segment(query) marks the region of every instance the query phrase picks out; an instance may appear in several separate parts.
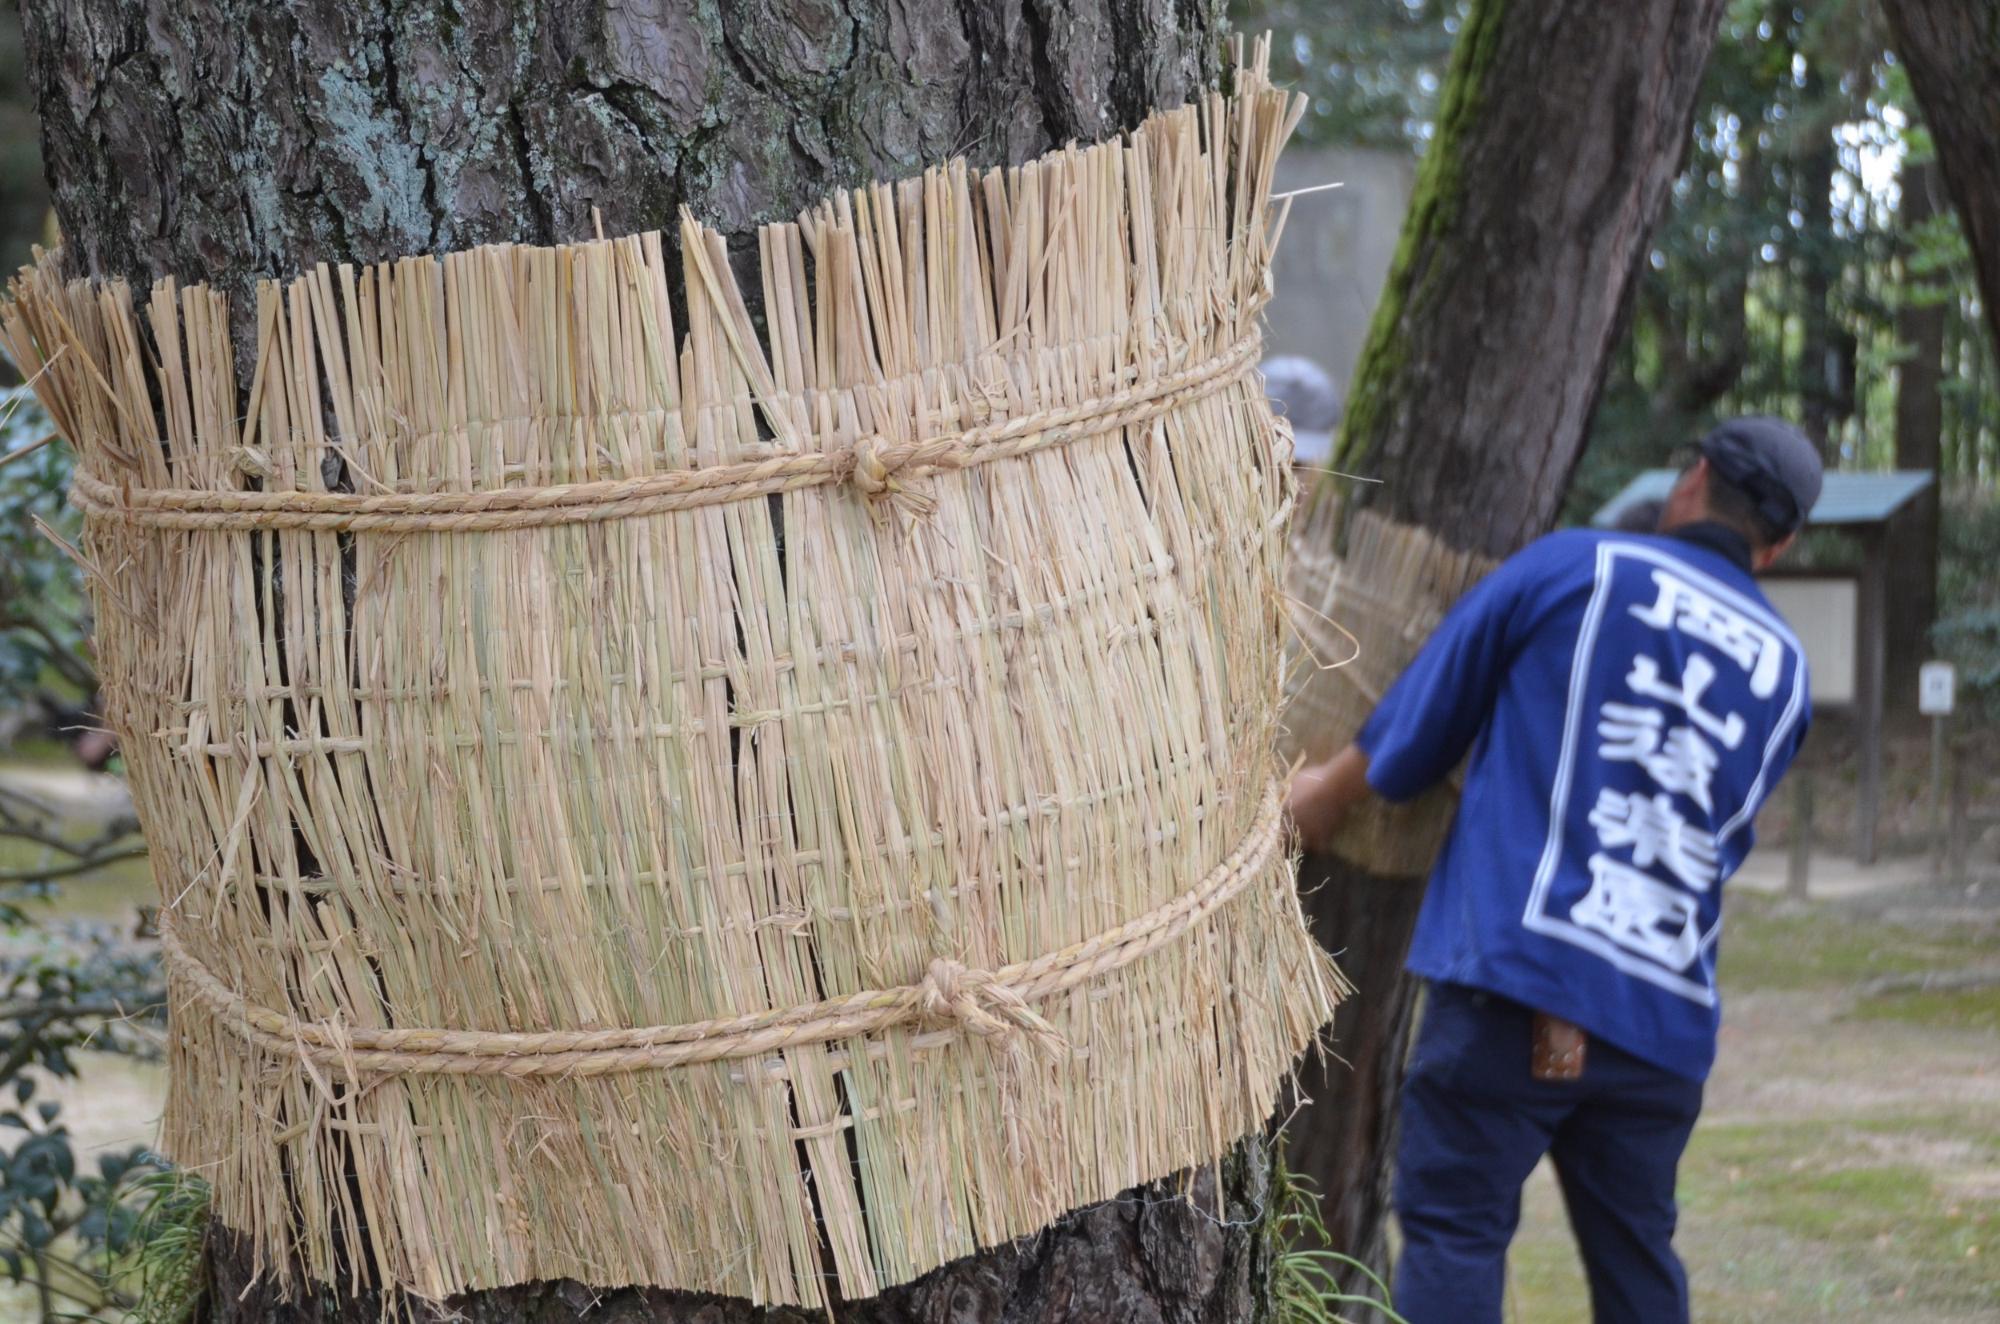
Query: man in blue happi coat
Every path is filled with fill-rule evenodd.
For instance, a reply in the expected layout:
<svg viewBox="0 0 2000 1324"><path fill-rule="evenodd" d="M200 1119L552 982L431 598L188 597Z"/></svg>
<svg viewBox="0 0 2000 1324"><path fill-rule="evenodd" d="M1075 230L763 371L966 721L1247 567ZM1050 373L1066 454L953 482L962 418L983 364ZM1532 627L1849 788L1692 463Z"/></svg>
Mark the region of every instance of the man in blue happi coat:
<svg viewBox="0 0 2000 1324"><path fill-rule="evenodd" d="M1324 844L1349 808L1368 794L1404 801L1442 779L1470 753L1458 815L1429 881L1407 965L1428 983L1428 1003L1404 1083L1395 1203L1405 1240L1393 1299L1410 1324L1497 1324L1522 1184L1544 1154L1552 1155L1587 1269L1596 1320L1669 1324L1689 1318L1686 1275L1672 1248L1675 1176L1715 1053L1720 1009L1715 974L1721 887L1751 849L1753 817L1795 755L1809 721L1808 682L1802 648L1752 578L1788 548L1821 491L1821 461L1807 438L1775 418L1736 418L1707 435L1673 490L1654 534L1565 531L1540 539L1502 564L1457 604L1346 750L1295 779L1290 810L1307 846Z"/></svg>

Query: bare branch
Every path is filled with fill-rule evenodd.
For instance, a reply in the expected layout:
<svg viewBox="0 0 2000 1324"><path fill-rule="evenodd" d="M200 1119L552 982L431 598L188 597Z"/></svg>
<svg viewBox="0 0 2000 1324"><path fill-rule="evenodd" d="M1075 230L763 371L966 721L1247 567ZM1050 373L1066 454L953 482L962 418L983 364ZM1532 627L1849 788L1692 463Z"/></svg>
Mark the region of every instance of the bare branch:
<svg viewBox="0 0 2000 1324"><path fill-rule="evenodd" d="M28 883L54 881L89 873L129 860L145 858L150 852L142 845L121 850L84 856L65 864L38 869L0 870L0 884ZM18 835L1 829L0 837Z"/></svg>

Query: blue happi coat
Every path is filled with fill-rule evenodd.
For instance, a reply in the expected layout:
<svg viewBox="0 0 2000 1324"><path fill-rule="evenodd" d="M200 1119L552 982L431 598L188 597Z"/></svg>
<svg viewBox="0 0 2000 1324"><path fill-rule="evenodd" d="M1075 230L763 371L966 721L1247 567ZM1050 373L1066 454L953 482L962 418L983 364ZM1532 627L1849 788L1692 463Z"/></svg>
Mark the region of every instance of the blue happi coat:
<svg viewBox="0 0 2000 1324"><path fill-rule="evenodd" d="M1674 1073L1703 1079L1713 1062L1720 1011L1715 976L1722 885L1751 849L1753 817L1795 755L1810 716L1803 651L1719 530L1700 525L1692 538L1569 531L1544 537L1505 562L1460 601L1371 716L1357 740L1370 757L1368 781L1387 800L1407 799L1443 777L1471 750L1459 813L1430 879L1407 965L1415 975L1482 988L1563 1018Z"/></svg>

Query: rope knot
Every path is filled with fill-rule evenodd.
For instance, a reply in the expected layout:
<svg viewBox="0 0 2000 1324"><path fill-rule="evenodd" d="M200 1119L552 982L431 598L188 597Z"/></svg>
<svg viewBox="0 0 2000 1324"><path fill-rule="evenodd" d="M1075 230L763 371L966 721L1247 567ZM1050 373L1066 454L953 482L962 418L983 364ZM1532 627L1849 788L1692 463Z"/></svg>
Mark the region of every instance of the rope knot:
<svg viewBox="0 0 2000 1324"><path fill-rule="evenodd" d="M871 499L893 494L901 490L901 485L894 476L894 470L883 456L883 445L881 439L872 436L863 438L854 446L851 480L856 488L865 496Z"/></svg>
<svg viewBox="0 0 2000 1324"><path fill-rule="evenodd" d="M847 479L878 512L886 507L919 516L927 514L934 504L930 498L907 487L897 475L911 460L913 453L909 447L894 447L879 437L869 436L855 442L847 468Z"/></svg>
<svg viewBox="0 0 2000 1324"><path fill-rule="evenodd" d="M917 987L919 1010L923 1019L934 1026L957 1028L1011 1047L1024 1034L1044 1056L1057 1056L1068 1046L1062 1035L1017 992L988 971L971 969L959 961L935 957Z"/></svg>

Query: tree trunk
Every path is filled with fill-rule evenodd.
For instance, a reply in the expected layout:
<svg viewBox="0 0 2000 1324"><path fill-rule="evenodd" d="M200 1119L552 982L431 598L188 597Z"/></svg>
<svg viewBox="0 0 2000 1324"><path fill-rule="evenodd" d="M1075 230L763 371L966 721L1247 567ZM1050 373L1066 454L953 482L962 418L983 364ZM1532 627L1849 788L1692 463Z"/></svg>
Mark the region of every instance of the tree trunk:
<svg viewBox="0 0 2000 1324"><path fill-rule="evenodd" d="M1358 368L1337 467L1385 480L1357 492L1400 521L1427 527L1458 548L1494 555L1507 553L1551 526L1585 438L1627 299L1688 139L1696 92L1723 10L1722 0L1639 0L1615 6L1577 0L1530 5L1474 0L1455 50L1435 140L1425 156L1396 259ZM1307 911L1360 990L1335 1021L1333 1050L1352 1067L1324 1058L1305 1073L1314 1108L1293 1124L1296 1167L1322 1184L1333 1246L1375 1264L1384 1260L1386 1183L1412 992L1400 966L1422 892L1419 881L1369 877L1328 858L1314 857L1302 872Z"/></svg>
<svg viewBox="0 0 2000 1324"><path fill-rule="evenodd" d="M1897 336L1909 353L1897 368L1895 447L1897 468L1931 472L1934 482L1892 523L1892 556L1899 569L1897 593L1889 595L1887 633L1889 651L1886 684L1891 706L1913 712L1919 666L1930 654L1929 631L1936 617L1942 471L1942 385L1947 309L1934 290L1927 300L1908 264L1916 231L1935 216L1934 192L1940 185L1936 164L1928 163L1905 170L1898 220L1905 237Z"/></svg>
<svg viewBox="0 0 2000 1324"><path fill-rule="evenodd" d="M545 244L587 237L597 208L607 234L674 228L679 205L731 235L788 218L840 185L909 175L959 152L981 163L1024 160L1068 139L1099 140L1215 81L1221 16L1212 0L630 0L377 1L347 4L260 0L30 0L22 16L55 205L77 271L146 281L165 274L242 285L324 261L361 263L503 241Z"/></svg>
<svg viewBox="0 0 2000 1324"><path fill-rule="evenodd" d="M980 164L1021 161L1069 140L1100 140L1213 84L1219 74L1220 0L511 0L483 6L428 0L330 4L309 0L42 0L22 6L29 67L67 260L78 275L205 280L236 295L238 360L252 361L250 286L324 262L364 263L503 240L543 244L588 236L659 228L672 237L679 206L748 244L758 223L788 218L832 189L873 178L902 178L958 153ZM1077 1319L1237 1322L1266 1310L1266 1150L1255 1140L1192 1179L1192 1201L1166 1182L1073 1215L1031 1240L948 1265L915 1284L811 1318L886 1322ZM556 1283L464 1296L451 1304L473 1321L806 1319L733 1300ZM209 1249L213 1320L378 1320L380 1300L348 1283L286 1304L252 1281L244 1243L222 1232Z"/></svg>
<svg viewBox="0 0 2000 1324"><path fill-rule="evenodd" d="M1356 992L1339 1006L1327 1037L1332 1052L1315 1051L1301 1069L1301 1086L1312 1102L1286 1128L1287 1159L1293 1171L1312 1182L1321 1194L1321 1213L1329 1245L1385 1278L1389 1262L1390 1164L1397 1132L1397 1101L1418 986L1401 972L1424 886L1420 879L1376 876L1351 866L1331 854L1307 853L1300 862L1302 903L1316 938L1335 954ZM1342 1277L1347 1291L1361 1293L1365 1279L1352 1271Z"/></svg>
<svg viewBox="0 0 2000 1324"><path fill-rule="evenodd" d="M1830 194L1837 156L1831 129L1817 126L1827 95L1827 79L1816 61L1809 62L1801 98L1803 113L1815 122L1791 163L1794 185L1791 202L1804 221L1794 234L1792 260L1799 277L1801 336L1797 368L1803 432L1819 447L1829 467L1838 463L1838 446L1832 442L1834 326L1829 300L1835 263Z"/></svg>
<svg viewBox="0 0 2000 1324"><path fill-rule="evenodd" d="M416 1318L469 1324L555 1324L587 1318L597 1324L921 1324L1032 1324L1037 1321L1196 1324L1268 1320L1269 1246L1262 1232L1269 1194L1269 1159L1261 1142L1251 1140L1214 1167L1196 1172L1185 1194L1173 1182L1144 1187L1074 1214L1030 1239L948 1264L917 1281L862 1302L837 1304L824 1311L755 1308L745 1301L702 1294L627 1288L607 1291L567 1280L453 1297L446 1312L422 1311ZM226 1235L210 1240L207 1324L380 1324L384 1314L378 1294L344 1295L328 1289L286 1302L265 1283L253 1282L246 1240Z"/></svg>
<svg viewBox="0 0 2000 1324"><path fill-rule="evenodd" d="M1913 89L1936 146L1942 173L1972 250L1981 298L1995 349L2000 351L2000 157L1995 156L1995 143L2000 141L2000 7L1987 0L1890 0L1885 5L1897 52L1909 69Z"/></svg>

